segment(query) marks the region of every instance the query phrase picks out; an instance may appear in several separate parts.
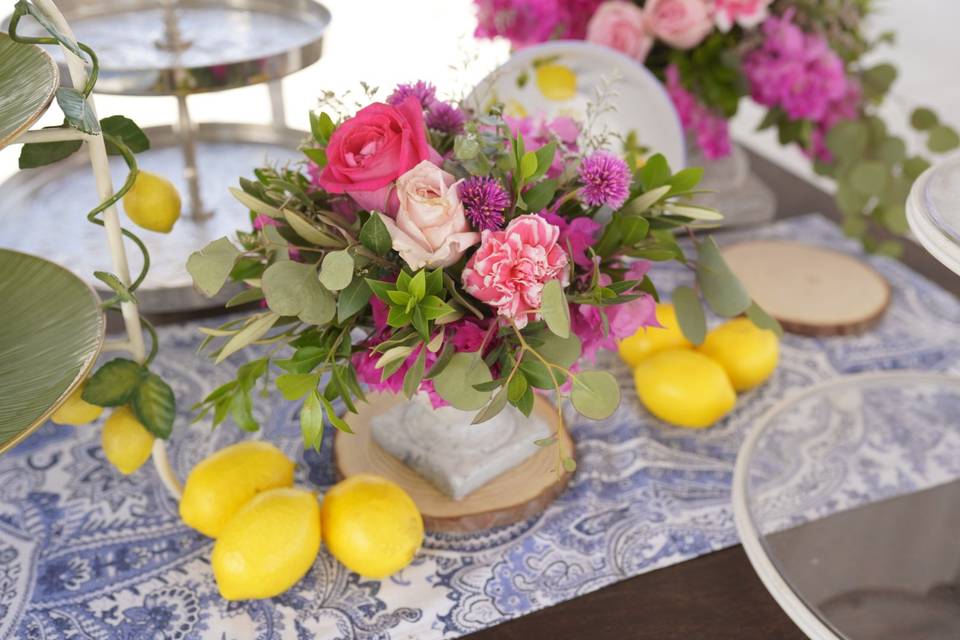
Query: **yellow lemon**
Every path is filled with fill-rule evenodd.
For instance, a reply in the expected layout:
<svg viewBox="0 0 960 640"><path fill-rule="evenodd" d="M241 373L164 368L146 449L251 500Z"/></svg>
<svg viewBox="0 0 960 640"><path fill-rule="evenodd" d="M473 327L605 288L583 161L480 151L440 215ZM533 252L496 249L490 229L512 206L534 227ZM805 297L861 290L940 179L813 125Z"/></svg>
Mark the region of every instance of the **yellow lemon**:
<svg viewBox="0 0 960 640"><path fill-rule="evenodd" d="M710 426L733 408L736 401L736 394L731 383L724 370L717 362L696 351L685 349L673 349L656 353L645 359L635 370L634 377L636 388L642 402L651 413L662 420L674 425L692 428L704 428Z"/></svg>
<svg viewBox="0 0 960 640"><path fill-rule="evenodd" d="M576 94L577 77L573 70L566 66L554 63L549 63L536 66L536 84L543 96L550 100L559 101L565 101L573 98Z"/></svg>
<svg viewBox="0 0 960 640"><path fill-rule="evenodd" d="M140 227L156 232L169 233L181 214L181 198L173 184L163 177L144 171L140 171L132 188L123 196L123 206L129 218Z"/></svg>
<svg viewBox="0 0 960 640"><path fill-rule="evenodd" d="M422 544L424 533L422 518L412 498L401 488L388 480L372 475L360 474L342 481L329 490L323 500L321 515L324 540L332 555L352 571L369 578L383 578L395 573L410 563Z"/></svg>
<svg viewBox="0 0 960 640"><path fill-rule="evenodd" d="M271 443L256 441L245 441L227 447L216 452L202 461L192 469L187 479L179 508L181 517L186 524L208 536L216 538L231 517L256 494L270 489L293 486L295 464Z"/></svg>
<svg viewBox="0 0 960 640"><path fill-rule="evenodd" d="M64 404L59 407L52 415L50 419L56 424L77 426L86 424L96 420L101 414L104 408L84 401L81 396L86 383L83 383L68 397Z"/></svg>
<svg viewBox="0 0 960 640"><path fill-rule="evenodd" d="M779 342L773 331L758 328L747 318L735 318L709 332L704 342L698 350L718 362L726 371L736 391L745 391L760 384L770 377L776 368L779 355Z"/></svg>
<svg viewBox="0 0 960 640"><path fill-rule="evenodd" d="M122 407L115 410L105 422L101 433L103 451L106 457L121 473L128 475L134 472L149 459L155 438L139 421L131 410L127 407Z"/></svg>
<svg viewBox="0 0 960 640"><path fill-rule="evenodd" d="M683 334L679 326L674 306L670 304L658 304L656 310L656 316L661 327L642 327L632 336L621 341L618 348L621 357L630 367L636 367L644 359L650 355L659 351L676 348L692 348L693 346Z"/></svg>
<svg viewBox="0 0 960 640"><path fill-rule="evenodd" d="M317 499L313 492L294 488L277 488L259 494L242 506L227 522L213 547L211 564L221 596L228 600L260 599L275 596L290 588L306 574L316 559L320 546L320 517Z"/></svg>

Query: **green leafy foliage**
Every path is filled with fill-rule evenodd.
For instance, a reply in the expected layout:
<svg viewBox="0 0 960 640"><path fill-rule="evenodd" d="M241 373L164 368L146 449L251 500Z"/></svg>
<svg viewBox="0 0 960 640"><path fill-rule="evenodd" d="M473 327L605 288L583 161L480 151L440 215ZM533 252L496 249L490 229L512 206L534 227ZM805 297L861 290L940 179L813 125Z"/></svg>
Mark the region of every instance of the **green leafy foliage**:
<svg viewBox="0 0 960 640"><path fill-rule="evenodd" d="M705 339L707 328L705 315L699 299L694 290L686 286L681 286L674 290L672 298L681 330L686 338L695 345L700 345Z"/></svg>
<svg viewBox="0 0 960 640"><path fill-rule="evenodd" d="M87 381L82 395L82 399L92 404L104 407L115 407L128 404L137 388L148 372L141 364L131 360L122 358L115 358L101 366Z"/></svg>
<svg viewBox="0 0 960 640"><path fill-rule="evenodd" d="M101 133L100 125L85 96L78 90L67 87L62 87L57 90L56 95L57 102L64 114L66 122L71 127L90 135L97 135Z"/></svg>
<svg viewBox="0 0 960 640"><path fill-rule="evenodd" d="M462 352L453 354L447 364L439 374L433 378L435 391L453 407L466 411L476 411L485 405L491 396L490 391L478 391L474 386L492 381L492 377L489 369L479 354Z"/></svg>
<svg viewBox="0 0 960 640"><path fill-rule="evenodd" d="M210 243L200 250L191 254L187 262L187 270L193 279L194 284L206 297L213 297L220 291L230 274L240 252L225 236Z"/></svg>
<svg viewBox="0 0 960 640"><path fill-rule="evenodd" d="M131 399L131 406L138 419L153 435L162 439L168 439L172 431L173 424L176 414L176 403L173 391L165 381L156 374L148 372L141 380L134 392Z"/></svg>
<svg viewBox="0 0 960 640"><path fill-rule="evenodd" d="M570 336L570 321L569 306L562 286L559 280L550 280L544 287L542 293L542 303L541 314L549 329L560 338L566 338Z"/></svg>
<svg viewBox="0 0 960 640"><path fill-rule="evenodd" d="M613 375L605 371L582 371L575 376L571 392L571 402L578 412L586 417L596 420L604 420L614 413L620 402L620 389L616 379Z"/></svg>
<svg viewBox="0 0 960 640"><path fill-rule="evenodd" d="M734 317L745 312L751 303L750 297L740 282L730 269L723 258L715 241L710 237L699 245L699 257L697 267L697 279L704 297L711 309L719 315L725 317Z"/></svg>
<svg viewBox="0 0 960 640"><path fill-rule="evenodd" d="M100 128L105 135L117 139L133 153L140 153L150 149L150 141L141 128L132 120L120 115L115 115L100 120ZM113 155L120 155L120 150L109 140L105 140L108 154Z"/></svg>

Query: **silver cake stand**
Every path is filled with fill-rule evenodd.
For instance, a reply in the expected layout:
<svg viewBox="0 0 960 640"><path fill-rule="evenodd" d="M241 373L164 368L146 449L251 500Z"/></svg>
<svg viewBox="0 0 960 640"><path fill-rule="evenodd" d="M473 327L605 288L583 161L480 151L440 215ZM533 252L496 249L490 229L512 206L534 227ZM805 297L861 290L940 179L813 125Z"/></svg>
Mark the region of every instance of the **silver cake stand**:
<svg viewBox="0 0 960 640"><path fill-rule="evenodd" d="M184 265L191 253L210 241L249 225L247 210L229 196L228 187L235 185L239 176L250 176L254 167L268 163L280 165L302 159L297 149L307 133L286 128L280 79L319 60L323 37L330 22L330 11L314 0L63 0L58 4L79 40L88 44L100 55L101 67L97 93L140 96L175 96L179 105L175 126L150 129L151 149L137 156L142 169L170 178L185 197L183 214L171 234L142 233L153 260L151 272L137 294L146 313L183 311L222 304L222 300L208 300L195 293ZM0 201L5 202L3 246L49 257L90 278L90 283L103 287L90 274L103 268L101 252L89 249L102 243L102 232L75 213L92 208L90 178L79 166L68 162L16 174L0 186ZM273 126L220 123L195 126L189 112L188 95L223 90L269 82ZM58 238L71 237L74 243L54 243L36 220L49 220L49 212L57 212ZM113 167L122 176L122 162Z"/></svg>

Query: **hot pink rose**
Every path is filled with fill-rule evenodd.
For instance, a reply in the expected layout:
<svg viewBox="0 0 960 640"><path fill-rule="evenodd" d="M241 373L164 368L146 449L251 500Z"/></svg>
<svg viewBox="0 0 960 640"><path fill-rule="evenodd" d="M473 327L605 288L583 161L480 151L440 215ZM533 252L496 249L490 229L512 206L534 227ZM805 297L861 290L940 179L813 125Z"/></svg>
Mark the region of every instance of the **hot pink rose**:
<svg viewBox="0 0 960 640"><path fill-rule="evenodd" d="M768 8L773 0L714 0L715 22L718 28L725 33L729 31L735 23L746 29L756 27L768 16Z"/></svg>
<svg viewBox="0 0 960 640"><path fill-rule="evenodd" d="M332 134L326 150L328 162L317 179L320 186L329 193L348 193L363 209L387 211L392 181L422 161L437 154L428 144L421 105L414 97L409 97L397 106L375 103L363 108L353 117L342 123Z"/></svg>
<svg viewBox="0 0 960 640"><path fill-rule="evenodd" d="M412 269L445 267L453 264L462 256L466 249L480 241L479 234L471 230L466 218L463 206L459 199L455 177L425 159L398 178L396 185L396 191L399 202L395 222L386 217L382 218L392 238L392 246Z"/></svg>
<svg viewBox="0 0 960 640"><path fill-rule="evenodd" d="M681 49L689 49L699 44L713 28L713 19L710 8L705 0L648 0L644 10L648 28L661 40L673 47Z"/></svg>
<svg viewBox="0 0 960 640"><path fill-rule="evenodd" d="M611 0L601 5L588 22L586 40L619 51L640 62L644 62L655 40L648 31L643 10L631 2L620 0Z"/></svg>
<svg viewBox="0 0 960 640"><path fill-rule="evenodd" d="M499 316L511 320L520 328L525 327L531 315L538 320L543 286L551 280L559 280L565 288L569 283L568 257L559 243L560 229L536 214L517 217L503 230L483 230L480 246L464 268L462 279L465 290L474 297L496 309Z"/></svg>

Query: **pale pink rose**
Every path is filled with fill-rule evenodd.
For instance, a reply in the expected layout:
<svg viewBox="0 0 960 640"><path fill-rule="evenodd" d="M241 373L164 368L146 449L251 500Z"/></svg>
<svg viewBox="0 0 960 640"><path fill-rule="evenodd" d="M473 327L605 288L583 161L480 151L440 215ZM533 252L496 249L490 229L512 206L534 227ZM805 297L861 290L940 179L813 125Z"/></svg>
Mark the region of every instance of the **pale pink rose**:
<svg viewBox="0 0 960 640"><path fill-rule="evenodd" d="M466 249L480 241L479 234L470 230L458 192L454 176L444 171L430 161L424 160L398 178L396 185L396 193L399 202L395 221L385 216L381 217L390 234L393 248L413 270L451 266L462 256Z"/></svg>
<svg viewBox="0 0 960 640"><path fill-rule="evenodd" d="M605 46L621 52L640 62L644 61L653 45L654 39L648 31L643 10L631 2L620 0L611 0L601 5L591 18L587 26L587 41Z"/></svg>
<svg viewBox="0 0 960 640"><path fill-rule="evenodd" d="M713 16L706 0L648 0L645 9L645 16L649 29L661 40L673 47L680 49L690 49L699 44L713 28Z"/></svg>
<svg viewBox="0 0 960 640"><path fill-rule="evenodd" d="M719 29L725 33L731 29L734 23L738 24L745 29L751 29L760 24L768 15L768 8L773 0L714 0L715 23Z"/></svg>
<svg viewBox="0 0 960 640"><path fill-rule="evenodd" d="M465 290L474 297L497 310L498 315L512 321L520 328L526 326L531 315L535 321L540 315L542 290L547 282L558 279L564 288L569 284L568 257L559 243L560 229L537 214L518 216L503 230L483 230L480 246L468 262L461 276Z"/></svg>

